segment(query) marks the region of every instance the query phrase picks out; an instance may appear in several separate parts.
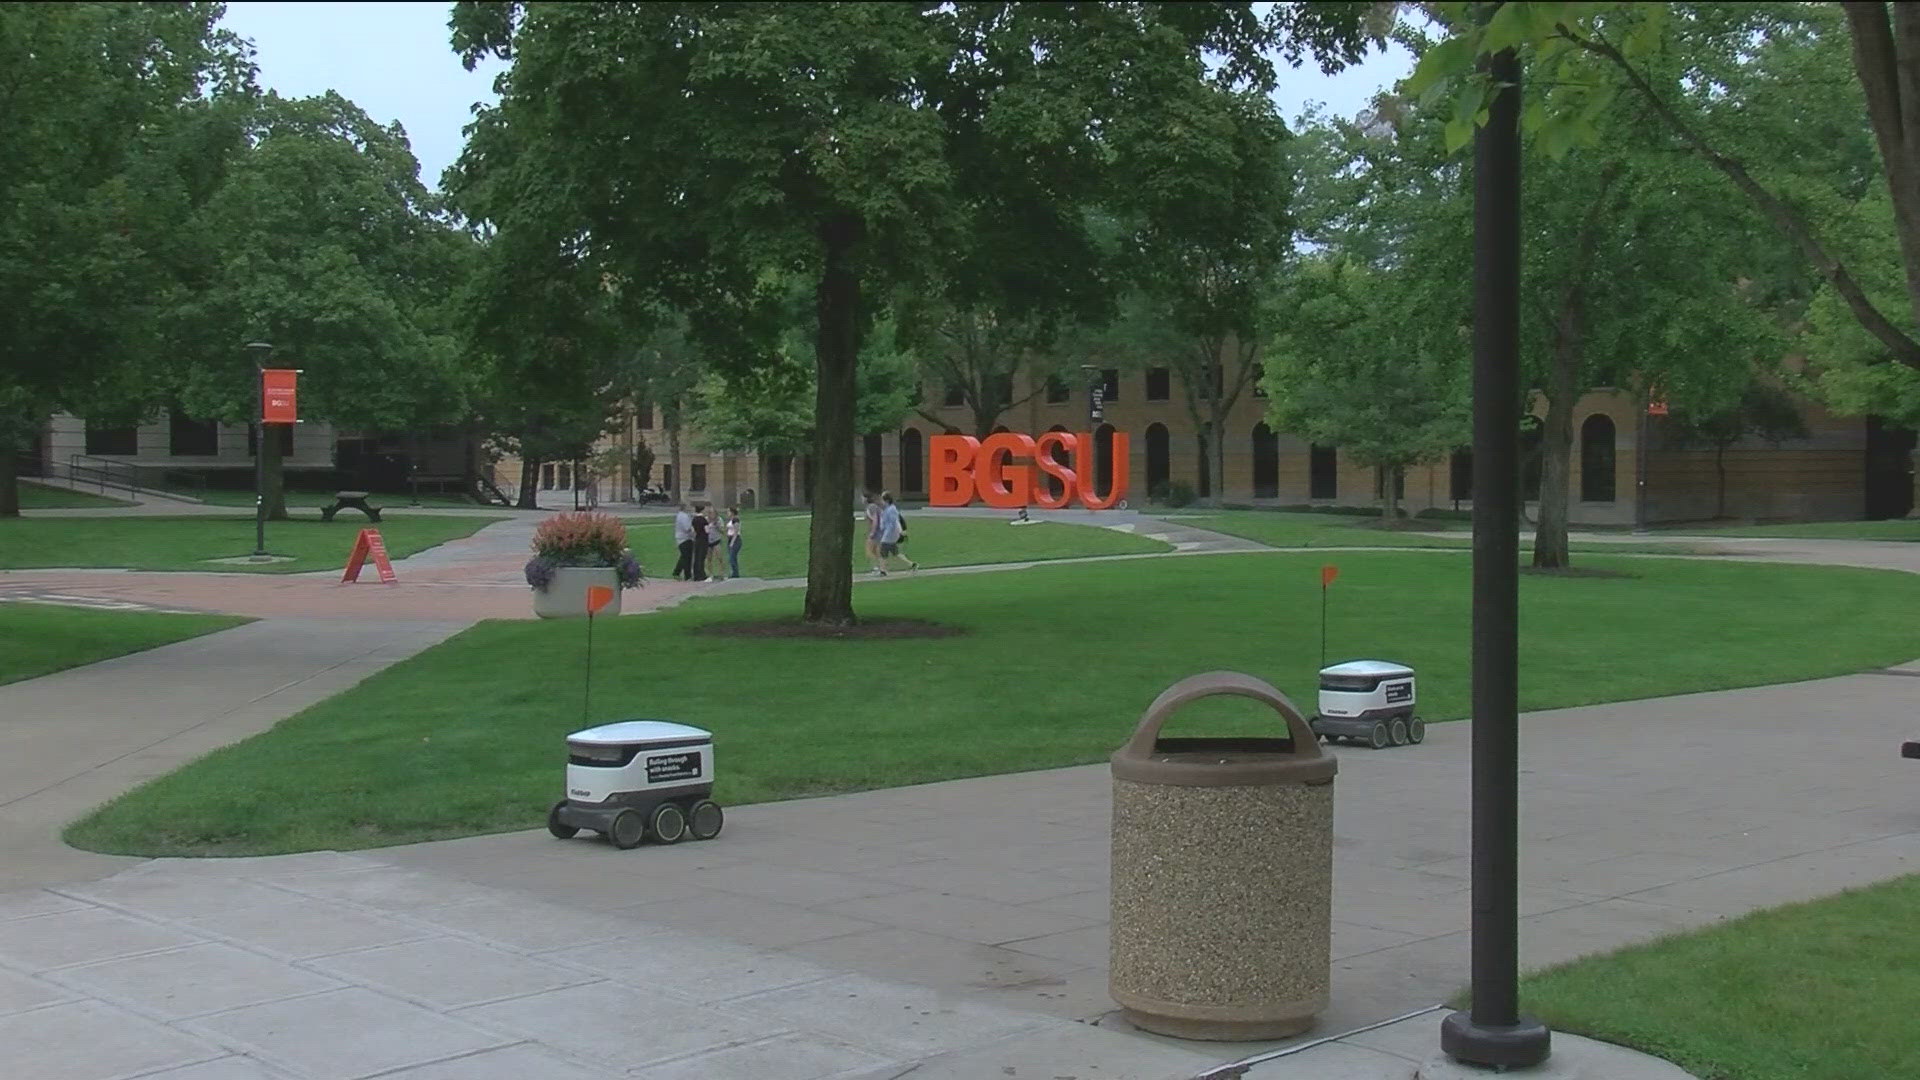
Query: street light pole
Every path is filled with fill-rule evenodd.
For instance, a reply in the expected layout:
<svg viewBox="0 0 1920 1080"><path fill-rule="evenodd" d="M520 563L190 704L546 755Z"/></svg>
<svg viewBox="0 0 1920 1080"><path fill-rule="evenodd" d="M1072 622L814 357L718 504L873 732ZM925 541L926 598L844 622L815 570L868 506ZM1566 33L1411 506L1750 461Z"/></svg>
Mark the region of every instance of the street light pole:
<svg viewBox="0 0 1920 1080"><path fill-rule="evenodd" d="M264 531L267 509L264 501L266 440L264 419L265 407L265 367L273 349L271 343L253 342L245 346L254 359L256 388L256 406L252 420L256 469L256 544L253 555L256 559L268 557L264 542Z"/></svg>
<svg viewBox="0 0 1920 1080"><path fill-rule="evenodd" d="M1528 1067L1545 1061L1551 1051L1548 1028L1518 1012L1518 602L1519 418L1520 151L1519 119L1521 66L1513 49L1506 49L1481 62L1494 88L1487 121L1475 136L1474 365L1472 699L1471 1009L1448 1014L1440 1030L1442 1051L1461 1063L1496 1068Z"/></svg>

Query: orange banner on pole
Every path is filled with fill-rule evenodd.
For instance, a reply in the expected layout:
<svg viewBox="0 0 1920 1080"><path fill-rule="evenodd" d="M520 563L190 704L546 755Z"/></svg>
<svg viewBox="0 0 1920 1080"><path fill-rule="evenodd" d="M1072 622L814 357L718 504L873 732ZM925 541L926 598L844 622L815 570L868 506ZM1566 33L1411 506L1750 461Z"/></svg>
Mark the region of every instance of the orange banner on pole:
<svg viewBox="0 0 1920 1080"><path fill-rule="evenodd" d="M602 585L589 585L586 592L587 609L590 617L608 605L614 598L614 588Z"/></svg>
<svg viewBox="0 0 1920 1080"><path fill-rule="evenodd" d="M397 578L378 530L367 528L360 530L351 553L341 583L357 582L360 571L369 557L373 559L381 584L394 584Z"/></svg>
<svg viewBox="0 0 1920 1080"><path fill-rule="evenodd" d="M262 384L262 422L292 424L298 422L297 409L297 369L263 369L260 373Z"/></svg>
<svg viewBox="0 0 1920 1080"><path fill-rule="evenodd" d="M1323 589L1330 585L1338 576L1339 571L1337 566L1331 564L1322 566L1321 573L1321 580Z"/></svg>

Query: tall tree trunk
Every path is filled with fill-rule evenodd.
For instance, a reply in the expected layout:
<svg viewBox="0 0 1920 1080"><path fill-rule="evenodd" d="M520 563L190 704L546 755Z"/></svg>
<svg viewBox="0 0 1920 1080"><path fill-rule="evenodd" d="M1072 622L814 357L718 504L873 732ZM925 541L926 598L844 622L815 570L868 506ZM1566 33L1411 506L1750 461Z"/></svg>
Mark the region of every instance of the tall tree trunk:
<svg viewBox="0 0 1920 1080"><path fill-rule="evenodd" d="M1561 569L1570 566L1568 531L1572 429L1580 364L1577 349L1570 344L1555 340L1547 393L1547 411L1541 427L1542 462L1538 512L1532 564L1537 569Z"/></svg>
<svg viewBox="0 0 1920 1080"><path fill-rule="evenodd" d="M281 425L258 424L259 442L257 449L263 456L263 496L267 520L283 521L288 519L285 496L284 479L284 460L281 452L280 431Z"/></svg>
<svg viewBox="0 0 1920 1080"><path fill-rule="evenodd" d="M1399 493L1402 482L1402 468L1397 465L1380 466L1382 490L1382 522L1389 525L1398 521L1400 516Z"/></svg>
<svg viewBox="0 0 1920 1080"><path fill-rule="evenodd" d="M538 509L537 495L540 473L543 464L538 458L523 456L516 508L533 510Z"/></svg>
<svg viewBox="0 0 1920 1080"><path fill-rule="evenodd" d="M1219 506L1224 504L1224 460L1226 455L1223 434L1226 429L1225 418L1225 410L1216 398L1211 410L1213 414L1209 425L1213 438L1212 452L1208 460L1208 465L1212 475L1212 505Z"/></svg>
<svg viewBox="0 0 1920 1080"><path fill-rule="evenodd" d="M863 232L859 218L837 213L823 222L820 233L825 261L816 292L818 326L816 342L817 391L816 395L812 487L819 492L840 493L853 491L854 475L853 451L857 400L857 361L860 331L860 282L853 252ZM814 500L810 517L808 574L803 619L810 624L848 625L856 621L851 601L853 520L837 496Z"/></svg>
<svg viewBox="0 0 1920 1080"><path fill-rule="evenodd" d="M1896 234L1902 255L1911 313L1920 323L1920 14L1909 4L1893 4L1891 25L1888 5L1878 0L1845 2L1855 71L1864 94L1890 193Z"/></svg>
<svg viewBox="0 0 1920 1080"><path fill-rule="evenodd" d="M0 434L0 518L20 517L20 492L17 472L18 450L13 440Z"/></svg>

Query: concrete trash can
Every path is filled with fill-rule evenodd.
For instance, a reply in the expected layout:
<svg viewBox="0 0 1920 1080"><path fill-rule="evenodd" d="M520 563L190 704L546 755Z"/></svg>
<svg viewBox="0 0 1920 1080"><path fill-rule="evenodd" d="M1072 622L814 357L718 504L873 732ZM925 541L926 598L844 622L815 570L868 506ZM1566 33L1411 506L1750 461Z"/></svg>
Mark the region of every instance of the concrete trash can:
<svg viewBox="0 0 1920 1080"><path fill-rule="evenodd" d="M1333 785L1337 760L1321 747L1302 714L1275 687L1246 674L1218 671L1193 676L1168 688L1147 709L1128 743L1113 754L1112 877L1110 993L1132 1023L1151 1032L1188 1039L1259 1040L1288 1037L1307 1029L1328 1003L1330 975ZM1161 727L1178 708L1215 694L1245 696L1272 706L1287 726L1288 738L1162 738Z"/></svg>

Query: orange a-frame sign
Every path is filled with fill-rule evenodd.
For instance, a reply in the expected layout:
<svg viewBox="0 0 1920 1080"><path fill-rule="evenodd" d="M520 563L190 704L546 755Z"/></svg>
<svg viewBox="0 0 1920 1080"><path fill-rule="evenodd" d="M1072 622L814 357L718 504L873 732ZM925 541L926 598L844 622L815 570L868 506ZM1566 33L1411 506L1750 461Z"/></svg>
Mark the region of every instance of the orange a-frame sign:
<svg viewBox="0 0 1920 1080"><path fill-rule="evenodd" d="M341 583L357 582L359 573L368 557L372 557L382 584L393 584L397 580L382 538L376 529L366 528L359 531Z"/></svg>
<svg viewBox="0 0 1920 1080"><path fill-rule="evenodd" d="M263 369L260 373L262 384L262 422L292 424L298 422L297 409L297 389L298 369Z"/></svg>

